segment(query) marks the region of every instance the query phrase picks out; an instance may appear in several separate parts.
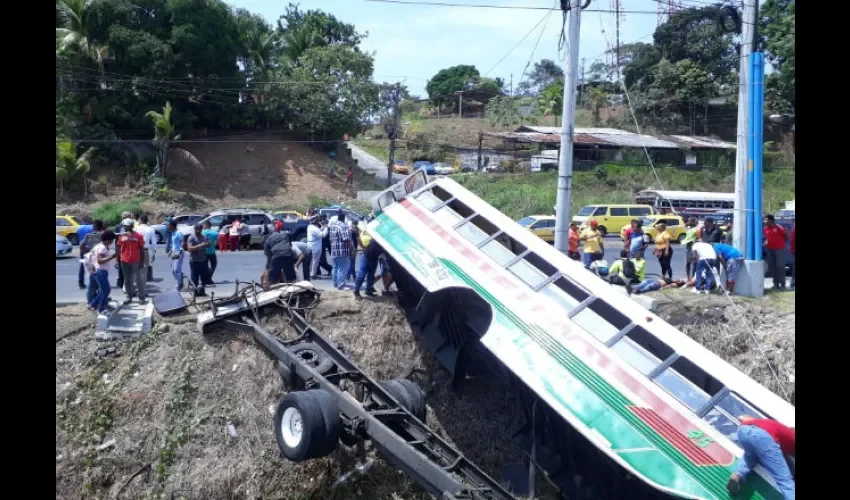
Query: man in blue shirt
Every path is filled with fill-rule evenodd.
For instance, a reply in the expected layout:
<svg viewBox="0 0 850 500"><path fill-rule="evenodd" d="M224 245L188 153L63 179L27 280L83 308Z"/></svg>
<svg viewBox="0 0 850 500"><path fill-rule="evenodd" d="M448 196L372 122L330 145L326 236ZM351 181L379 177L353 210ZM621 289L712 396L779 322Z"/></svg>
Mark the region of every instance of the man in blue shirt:
<svg viewBox="0 0 850 500"><path fill-rule="evenodd" d="M183 286L183 270L182 270L184 255L183 242L184 238L182 233L177 230L177 223L172 220L168 224L169 231L172 235L171 240L171 252L168 254L171 260L171 268L172 274L176 282L176 286L178 291L182 290Z"/></svg>
<svg viewBox="0 0 850 500"><path fill-rule="evenodd" d="M208 220L203 223L203 229L202 233L210 243L210 246L206 247L205 251L207 258L207 262L209 271L206 277L208 279L208 283L204 283L209 286L213 286L214 284L212 277L217 265L216 248L218 244L219 233L216 231L211 229L211 222Z"/></svg>
<svg viewBox="0 0 850 500"><path fill-rule="evenodd" d="M741 251L725 243L715 243L713 246L718 258L719 263L726 271L727 280L726 283L726 288L729 294L733 293L737 275L740 269L744 264L744 256Z"/></svg>

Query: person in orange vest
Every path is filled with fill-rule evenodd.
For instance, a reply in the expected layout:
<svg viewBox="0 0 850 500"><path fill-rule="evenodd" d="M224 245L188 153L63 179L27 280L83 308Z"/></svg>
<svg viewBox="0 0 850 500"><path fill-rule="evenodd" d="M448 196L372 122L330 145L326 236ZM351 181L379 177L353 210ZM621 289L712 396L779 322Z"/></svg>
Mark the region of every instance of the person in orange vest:
<svg viewBox="0 0 850 500"><path fill-rule="evenodd" d="M568 257L574 260L581 260L581 255L579 252L579 246L580 236L578 230L578 226L576 222L570 222L569 228L568 239Z"/></svg>

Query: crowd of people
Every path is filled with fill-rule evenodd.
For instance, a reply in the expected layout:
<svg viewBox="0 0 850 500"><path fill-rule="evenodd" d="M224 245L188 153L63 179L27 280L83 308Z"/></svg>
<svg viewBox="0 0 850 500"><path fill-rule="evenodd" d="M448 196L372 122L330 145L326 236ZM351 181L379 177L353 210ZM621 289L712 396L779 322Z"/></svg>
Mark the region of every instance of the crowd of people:
<svg viewBox="0 0 850 500"><path fill-rule="evenodd" d="M712 290L721 288L730 294L734 293L737 277L744 264L744 254L731 244L731 231L724 233L711 216L700 225L695 217L689 217L685 224L686 230L683 242L685 249L685 280L674 280L672 262L674 252L671 236L664 223L656 224L657 234L653 239L644 229L640 220L634 218L622 237L623 247L619 258L608 267L604 260L604 241L596 220L591 219L586 227L581 230L575 221L570 224L568 240L568 256L574 260L581 260L585 268L607 277L609 283L626 287L629 293L644 293L667 287L693 286L693 292L707 294ZM773 288L782 292L786 289L785 264L786 242L790 241L790 253L795 256L795 224L788 235L782 226L776 223L773 214L764 218L763 242L768 273L773 279ZM661 277L645 280L646 261L643 256L649 248L661 267ZM792 266L790 289L795 289L796 266ZM719 283L722 270L726 277L725 284Z"/></svg>

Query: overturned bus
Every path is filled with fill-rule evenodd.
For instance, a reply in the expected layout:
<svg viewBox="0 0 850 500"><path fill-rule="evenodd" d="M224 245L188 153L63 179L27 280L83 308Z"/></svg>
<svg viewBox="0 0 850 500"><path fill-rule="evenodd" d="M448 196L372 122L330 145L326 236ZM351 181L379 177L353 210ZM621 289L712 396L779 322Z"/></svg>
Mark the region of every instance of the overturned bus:
<svg viewBox="0 0 850 500"><path fill-rule="evenodd" d="M796 408L589 272L448 177L430 179L420 169L372 199L375 216L367 228L388 254L403 306L417 336L453 374L456 385L470 375L499 376L516 406L510 433L534 463L568 498L730 498L725 484L744 453L735 441L741 415L772 419L794 427ZM783 498L769 474L758 466L736 498L764 499ZM588 492L587 484L594 476L597 480Z"/></svg>

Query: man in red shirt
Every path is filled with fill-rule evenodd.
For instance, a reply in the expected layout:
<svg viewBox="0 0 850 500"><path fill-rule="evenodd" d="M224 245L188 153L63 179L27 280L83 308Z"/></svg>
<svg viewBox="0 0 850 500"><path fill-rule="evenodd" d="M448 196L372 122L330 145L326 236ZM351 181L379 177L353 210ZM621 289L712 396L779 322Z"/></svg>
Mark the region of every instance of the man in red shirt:
<svg viewBox="0 0 850 500"><path fill-rule="evenodd" d="M775 219L773 215L767 215L765 218L764 237L765 255L764 257L769 269L769 274L773 279L773 288L784 292L786 286L785 277L785 253L787 237L785 230L781 225L776 224Z"/></svg>
<svg viewBox="0 0 850 500"><path fill-rule="evenodd" d="M141 269L141 264L144 247L144 240L143 236L134 230L132 225L125 225L125 232L119 235L116 243L120 257L120 264L124 278L124 288L126 296L124 304L129 304L138 292L139 304L146 304L146 269Z"/></svg>
<svg viewBox="0 0 850 500"><path fill-rule="evenodd" d="M761 465L774 479L785 500L795 500L795 482L787 461L786 456L795 456L795 429L786 426L776 421L767 419L756 419L749 416L740 416L741 425L737 431L738 444L744 451L744 455L738 464L737 471L732 474L726 486L731 494L739 491L741 484L745 481L756 465Z"/></svg>
<svg viewBox="0 0 850 500"><path fill-rule="evenodd" d="M796 222L794 221L791 231L790 236L790 249L791 255L795 256L794 263L792 266L792 274L791 278L790 289L795 290L796 260L795 235L796 226Z"/></svg>

